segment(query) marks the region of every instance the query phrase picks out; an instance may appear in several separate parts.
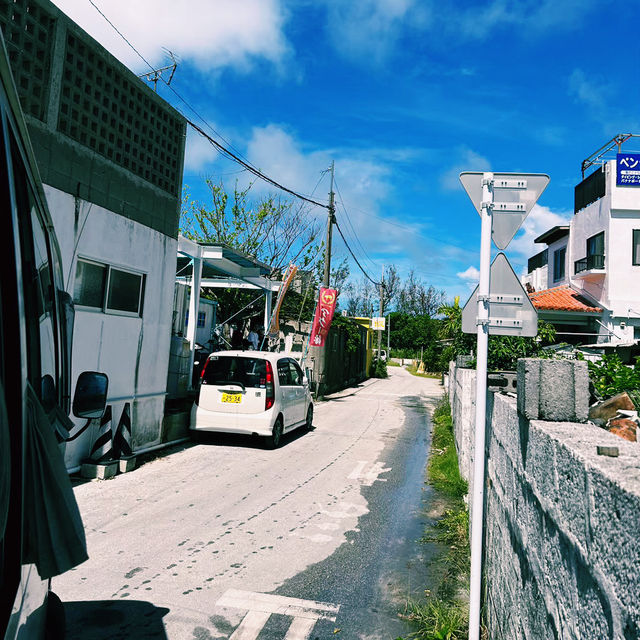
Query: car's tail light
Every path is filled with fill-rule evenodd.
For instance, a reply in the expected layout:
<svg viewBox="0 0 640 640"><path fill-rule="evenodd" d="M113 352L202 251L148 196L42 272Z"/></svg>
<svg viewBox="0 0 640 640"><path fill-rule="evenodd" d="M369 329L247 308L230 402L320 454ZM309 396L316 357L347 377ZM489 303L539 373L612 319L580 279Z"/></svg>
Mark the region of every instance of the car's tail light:
<svg viewBox="0 0 640 640"><path fill-rule="evenodd" d="M265 410L269 409L274 405L275 397L274 381L272 365L269 361L266 361L266 377L265 400Z"/></svg>

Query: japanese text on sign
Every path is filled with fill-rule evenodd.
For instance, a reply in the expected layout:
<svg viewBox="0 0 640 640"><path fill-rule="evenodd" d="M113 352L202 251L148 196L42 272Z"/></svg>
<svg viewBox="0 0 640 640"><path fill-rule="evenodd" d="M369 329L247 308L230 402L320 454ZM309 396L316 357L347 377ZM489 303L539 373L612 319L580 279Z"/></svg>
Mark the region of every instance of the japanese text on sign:
<svg viewBox="0 0 640 640"><path fill-rule="evenodd" d="M640 186L640 153L618 153L616 161L616 186Z"/></svg>

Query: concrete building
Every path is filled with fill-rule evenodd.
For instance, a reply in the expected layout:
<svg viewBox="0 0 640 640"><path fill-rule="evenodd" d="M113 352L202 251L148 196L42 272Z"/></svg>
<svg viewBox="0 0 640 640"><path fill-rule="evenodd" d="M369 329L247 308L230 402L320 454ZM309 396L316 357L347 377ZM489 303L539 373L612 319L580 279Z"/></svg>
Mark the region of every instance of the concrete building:
<svg viewBox="0 0 640 640"><path fill-rule="evenodd" d="M0 23L62 253L66 289L73 295L76 306L73 364L74 377L83 370L99 370L109 374L109 396L114 422L118 422L125 404L130 402L133 448L139 451L164 441L163 420L172 319L179 216L186 123L183 117L47 0L18 0L0 5ZM72 470L88 455L98 425L78 421L76 432L86 426L86 430L67 445L66 464Z"/></svg>
<svg viewBox="0 0 640 640"><path fill-rule="evenodd" d="M588 168L599 162L599 167L575 187L575 215L568 225L555 227L535 239L546 247L529 260L528 273L523 278L540 316L559 326L564 335L559 336L562 340L611 346L634 345L640 341L640 181L630 184L623 179L624 158L640 155L620 153L621 140L636 137L628 135L615 138L599 152L585 161ZM609 157L615 149L619 152L614 160Z"/></svg>

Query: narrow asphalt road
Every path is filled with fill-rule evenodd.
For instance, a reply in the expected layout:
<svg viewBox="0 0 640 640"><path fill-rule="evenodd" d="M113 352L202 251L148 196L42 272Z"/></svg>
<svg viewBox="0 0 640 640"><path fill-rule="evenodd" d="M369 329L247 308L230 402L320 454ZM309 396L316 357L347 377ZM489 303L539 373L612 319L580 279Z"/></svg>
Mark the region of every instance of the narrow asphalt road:
<svg viewBox="0 0 640 640"><path fill-rule="evenodd" d="M404 370L390 367L388 380L370 380L317 405L313 432L289 434L280 449L270 452L252 439L216 436L199 445L187 445L110 481L80 483L75 489L86 528L90 560L54 581L53 588L65 603L69 640L164 638L172 640L303 640L307 638L393 639L407 630L398 614L407 598L428 588L430 546L417 543L427 521L431 490L423 482L430 433L429 408L443 392L438 381L413 377Z"/></svg>

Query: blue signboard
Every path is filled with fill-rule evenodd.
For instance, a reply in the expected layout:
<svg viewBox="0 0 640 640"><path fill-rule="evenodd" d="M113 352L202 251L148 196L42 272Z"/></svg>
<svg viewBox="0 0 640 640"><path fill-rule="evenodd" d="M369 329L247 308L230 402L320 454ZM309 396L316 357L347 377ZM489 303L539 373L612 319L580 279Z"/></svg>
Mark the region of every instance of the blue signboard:
<svg viewBox="0 0 640 640"><path fill-rule="evenodd" d="M616 163L617 173L616 186L640 186L640 153L618 153Z"/></svg>

